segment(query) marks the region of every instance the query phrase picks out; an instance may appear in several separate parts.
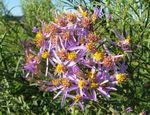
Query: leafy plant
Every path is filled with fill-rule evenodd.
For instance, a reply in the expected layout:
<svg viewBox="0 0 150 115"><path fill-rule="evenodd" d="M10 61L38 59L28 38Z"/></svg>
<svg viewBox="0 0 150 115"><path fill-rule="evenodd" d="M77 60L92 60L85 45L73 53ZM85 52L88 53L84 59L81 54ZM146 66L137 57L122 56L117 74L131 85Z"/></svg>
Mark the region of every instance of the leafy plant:
<svg viewBox="0 0 150 115"><path fill-rule="evenodd" d="M49 114L55 115L60 114L62 115L67 114L77 115L84 114L86 115L95 114L127 114L126 108L130 106L134 111L128 114L138 115L142 111L146 111L148 115L150 108L150 96L149 98L150 91L149 87L150 81L150 39L149 35L150 29L150 4L148 0L90 0L85 5L84 0L65 0L64 4L70 5L70 8L74 8L77 9L79 4L84 7L84 9L92 11L95 6L103 7L103 13L105 14L101 19L96 22L94 28L97 34L101 35L102 38L111 39L116 39L114 32L117 30L121 32L125 35L127 31L131 38L133 46L131 46L132 52L128 56L128 62L127 60L129 76L128 80L125 84L118 86L118 91L114 93L111 93L111 98L107 100L103 98L99 98L100 101L96 102L87 102L91 103L85 107L85 110L82 114L79 109L73 109L73 112L68 111L68 108L60 108L60 101L52 101L53 94L46 92L45 93L38 90L37 86L31 86L27 81L22 78L23 74L22 67L22 56L24 55L22 47L20 41L26 38L30 38L30 39L34 36L31 32L32 27L41 25L40 21L44 20L48 22L52 19L52 12L51 8L55 7L47 0L22 0L24 16L21 20L11 15L9 11L4 6L2 0L0 2L0 105L0 114L23 114L27 115L29 114L33 115L38 114L42 115Z"/></svg>

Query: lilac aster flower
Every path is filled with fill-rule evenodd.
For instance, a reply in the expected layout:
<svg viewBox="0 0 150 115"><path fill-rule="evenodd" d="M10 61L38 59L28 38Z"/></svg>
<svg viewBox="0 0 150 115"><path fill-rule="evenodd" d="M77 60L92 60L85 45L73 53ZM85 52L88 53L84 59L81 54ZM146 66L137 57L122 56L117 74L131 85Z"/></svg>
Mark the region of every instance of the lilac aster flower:
<svg viewBox="0 0 150 115"><path fill-rule="evenodd" d="M115 87L116 85L124 82L126 77L125 70L127 67L123 57L124 57L124 54L119 54L112 50L110 46L112 45L119 46L122 50L126 51L129 47L128 39L116 33L121 39L117 42L111 42L101 38L95 33L92 27L96 19L102 15L102 9L96 8L95 9L93 14L87 14L87 11L82 10L79 6L80 11L73 14L63 14L57 19L53 22L46 23L42 21L42 29L41 31L34 27L33 32L37 33L31 45L28 43L24 43L25 49L25 60L24 69L26 73L26 77L32 75L45 76L40 78L43 84L38 84L38 86L45 87L46 91L55 92L57 93L54 97L55 100L58 96L62 96L61 103L62 108L66 99L73 99L73 103L69 107L77 105L84 111L84 100L92 100L97 101L98 99L97 93L99 93L106 98L110 97L110 92L118 90ZM36 77L33 79L37 79Z"/></svg>
<svg viewBox="0 0 150 115"><path fill-rule="evenodd" d="M36 27L33 27L32 30L33 33L36 33L40 30Z"/></svg>
<svg viewBox="0 0 150 115"><path fill-rule="evenodd" d="M129 52L132 52L130 50L130 46L131 40L130 36L126 33L126 35L121 34L117 31L115 31L116 38L117 36L119 40L118 42L111 42L112 44L117 45L122 48L122 50Z"/></svg>
<svg viewBox="0 0 150 115"><path fill-rule="evenodd" d="M97 17L99 17L103 15L102 10L102 8L100 8L96 7L94 10L94 15Z"/></svg>
<svg viewBox="0 0 150 115"><path fill-rule="evenodd" d="M78 105L81 109L83 112L84 110L83 100L89 99L87 97L81 96L78 94L74 96L75 95L69 95L68 93L67 97L73 99L74 101L69 107L70 110L72 106Z"/></svg>
<svg viewBox="0 0 150 115"><path fill-rule="evenodd" d="M148 115L145 113L147 112L143 110L142 113L141 111L139 115Z"/></svg>
<svg viewBox="0 0 150 115"><path fill-rule="evenodd" d="M133 111L134 110L130 107L129 107L127 108L126 109L127 113L129 113Z"/></svg>

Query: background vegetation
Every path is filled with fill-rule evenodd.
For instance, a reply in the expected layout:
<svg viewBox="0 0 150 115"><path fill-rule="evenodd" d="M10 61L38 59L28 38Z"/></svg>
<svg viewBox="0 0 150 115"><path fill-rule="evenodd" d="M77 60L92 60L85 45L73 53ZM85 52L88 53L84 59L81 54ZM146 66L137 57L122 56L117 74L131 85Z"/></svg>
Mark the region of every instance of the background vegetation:
<svg viewBox="0 0 150 115"><path fill-rule="evenodd" d="M3 4L2 0L0 2L0 115L6 114L15 115L51 115L63 115L67 114L78 115L83 114L87 115L91 115L120 114L126 114L126 108L132 106L133 112L127 114L137 115L142 111L146 111L148 115L150 108L150 44L150 9L150 3L146 0L103 0L103 2L97 2L100 0L91 0L89 4L83 0L68 0L64 1L64 4L70 6L67 8L76 9L79 4L83 6L86 9L92 11L94 6L98 6L102 7L105 14L95 25L95 29L102 37L109 39L116 39L114 36L114 31L117 30L124 33L124 35L126 30L131 37L132 41L132 47L131 45L132 52L128 56L127 60L129 76L128 80L125 84L118 86L118 91L111 94L112 98L108 99L102 98L99 97L99 102L86 102L85 110L82 114L78 108L71 112L69 112L67 106L63 108L60 108L60 99L53 100L53 94L46 92L42 92L35 86L31 84L23 78L22 64L23 56L23 49L20 41L26 39L32 38L34 36L31 30L34 25L40 27L40 20L50 21L53 17L52 11L56 7L48 0L28 0L22 0L22 7L24 15L23 17L15 17L10 14L10 11L7 10Z"/></svg>

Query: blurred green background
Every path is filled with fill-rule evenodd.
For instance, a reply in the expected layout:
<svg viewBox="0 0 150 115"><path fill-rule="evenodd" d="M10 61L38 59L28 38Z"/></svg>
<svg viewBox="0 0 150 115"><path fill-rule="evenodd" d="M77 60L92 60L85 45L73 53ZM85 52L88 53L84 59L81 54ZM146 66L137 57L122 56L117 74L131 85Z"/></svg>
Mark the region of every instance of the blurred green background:
<svg viewBox="0 0 150 115"><path fill-rule="evenodd" d="M89 115L107 115L127 114L126 111L124 110L128 107L132 107L134 111L128 114L136 115L143 111L150 112L150 56L150 2L147 0L90 0L59 0L55 1L45 0L20 0L22 12L20 13L23 15L14 16L10 9L4 4L4 0L0 0L0 115L67 115L82 115L80 114ZM53 100L53 94L46 92L42 92L35 86L26 81L23 77L22 65L24 52L23 53L23 48L20 42L22 40L28 39L32 39L35 35L31 32L33 26L40 27L40 21L42 20L49 21L53 19L53 14L55 10L60 12L72 9L76 9L78 5L84 6L83 7L91 12L95 6L99 6L103 8L103 12L106 14L95 25L96 30L103 38L111 39L113 35L113 31L117 29L123 32L127 31L131 37L132 41L132 53L129 54L127 60L129 76L129 80L125 84L118 86L118 91L111 94L112 97L109 99L99 97L99 102L86 102L85 111L80 113L80 109L76 108L72 111L68 111L67 104L64 108L60 108L60 99ZM110 20L109 16L112 16L112 19Z"/></svg>

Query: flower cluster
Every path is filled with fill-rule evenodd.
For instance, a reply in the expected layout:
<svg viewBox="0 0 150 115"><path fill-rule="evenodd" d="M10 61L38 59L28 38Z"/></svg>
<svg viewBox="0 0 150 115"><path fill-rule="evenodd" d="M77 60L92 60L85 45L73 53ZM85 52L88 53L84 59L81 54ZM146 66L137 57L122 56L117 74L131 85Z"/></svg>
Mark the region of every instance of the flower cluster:
<svg viewBox="0 0 150 115"><path fill-rule="evenodd" d="M84 107L83 106L84 100L97 100L97 93L99 93L103 96L110 97L110 91L118 90L114 87L118 84L123 83L126 79L126 75L125 70L126 68L124 58L124 54L116 54L107 47L109 45L113 45L106 39L104 39L96 35L96 33L93 28L94 23L98 18L102 16L102 10L98 8L95 9L93 13L88 13L87 11L83 11L79 6L79 11L75 12L71 12L65 13L59 16L52 22L48 23L42 22L42 28L41 30L35 27L34 26L33 31L36 35L33 41L27 42L24 43L25 51L25 60L24 69L27 73L25 77L29 80L33 79L38 84L40 88L46 91L57 92L57 93L54 97L54 99L61 95L62 95L61 107L63 106L66 99L72 99L73 103L69 106L79 105L83 111ZM126 48L123 48L129 46L129 40L125 39L112 43L121 50L126 50Z"/></svg>

